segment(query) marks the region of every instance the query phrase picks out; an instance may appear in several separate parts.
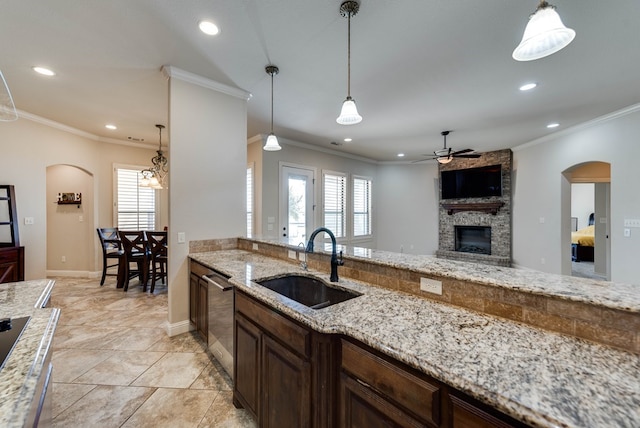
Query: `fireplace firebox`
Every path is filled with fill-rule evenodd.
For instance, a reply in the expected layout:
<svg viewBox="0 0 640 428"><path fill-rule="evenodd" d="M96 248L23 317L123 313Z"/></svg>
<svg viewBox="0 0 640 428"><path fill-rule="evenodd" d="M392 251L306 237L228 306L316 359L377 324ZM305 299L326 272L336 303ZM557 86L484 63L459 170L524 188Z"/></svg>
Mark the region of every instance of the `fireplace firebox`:
<svg viewBox="0 0 640 428"><path fill-rule="evenodd" d="M491 227L485 226L455 226L455 251L462 252L491 255Z"/></svg>

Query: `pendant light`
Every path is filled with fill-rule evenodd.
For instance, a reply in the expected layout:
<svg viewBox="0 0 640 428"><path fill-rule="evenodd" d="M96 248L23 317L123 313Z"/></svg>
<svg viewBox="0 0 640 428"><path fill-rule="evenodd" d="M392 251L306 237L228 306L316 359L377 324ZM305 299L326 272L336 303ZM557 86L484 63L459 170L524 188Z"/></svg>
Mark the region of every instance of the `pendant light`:
<svg viewBox="0 0 640 428"><path fill-rule="evenodd" d="M522 40L513 52L513 59L520 61L529 61L539 59L550 55L562 49L572 42L575 37L575 30L565 27L554 6L549 4L547 1L541 0L535 12L530 16L529 21L525 29Z"/></svg>
<svg viewBox="0 0 640 428"><path fill-rule="evenodd" d="M159 148L157 151L157 155L151 159L152 163L151 167L141 171L142 177L139 186L142 187L150 187L154 189L160 190L164 188L165 182L168 172L168 160L164 155L162 148L162 142L161 138L162 134L162 130L166 126L159 124L154 125L159 129Z"/></svg>
<svg viewBox="0 0 640 428"><path fill-rule="evenodd" d="M273 131L273 79L274 75L279 73L278 67L274 65L269 65L265 67L265 72L271 76L271 131L267 138L265 146L264 145L263 150L268 151L277 151L282 149L278 142L277 138Z"/></svg>
<svg viewBox="0 0 640 428"><path fill-rule="evenodd" d="M0 72L0 121L13 121L18 119L18 115L12 97L5 79L1 71Z"/></svg>
<svg viewBox="0 0 640 428"><path fill-rule="evenodd" d="M351 51L350 46L350 23L351 17L356 15L359 10L359 3L356 1L344 1L340 7L340 14L344 17L348 17L348 86L347 84L348 91L346 99L343 104L340 115L336 120L337 123L343 125L351 125L359 123L362 121L362 117L358 113L355 102L350 95L350 55Z"/></svg>

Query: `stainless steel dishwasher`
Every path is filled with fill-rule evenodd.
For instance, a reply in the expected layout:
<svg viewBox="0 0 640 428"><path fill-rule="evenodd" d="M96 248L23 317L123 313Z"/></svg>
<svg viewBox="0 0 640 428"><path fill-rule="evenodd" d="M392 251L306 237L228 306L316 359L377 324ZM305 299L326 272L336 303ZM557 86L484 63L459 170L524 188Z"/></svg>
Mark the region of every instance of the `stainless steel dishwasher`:
<svg viewBox="0 0 640 428"><path fill-rule="evenodd" d="M228 277L215 271L201 276L209 283L208 292L208 344L209 350L224 368L231 378L233 378L233 287L228 281Z"/></svg>

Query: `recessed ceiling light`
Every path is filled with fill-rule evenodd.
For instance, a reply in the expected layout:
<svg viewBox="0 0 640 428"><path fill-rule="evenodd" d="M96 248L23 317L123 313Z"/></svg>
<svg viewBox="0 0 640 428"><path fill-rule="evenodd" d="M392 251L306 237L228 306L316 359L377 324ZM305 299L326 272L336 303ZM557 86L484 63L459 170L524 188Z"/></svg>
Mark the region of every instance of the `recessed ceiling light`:
<svg viewBox="0 0 640 428"><path fill-rule="evenodd" d="M352 138L344 138L344 141L347 142L351 142L352 140Z"/></svg>
<svg viewBox="0 0 640 428"><path fill-rule="evenodd" d="M117 128L118 127L112 124L107 124L106 123L105 128L112 130L116 130Z"/></svg>
<svg viewBox="0 0 640 428"><path fill-rule="evenodd" d="M47 76L55 76L56 73L51 70L47 68L38 66L35 66L31 68L38 73Z"/></svg>
<svg viewBox="0 0 640 428"><path fill-rule="evenodd" d="M202 21L199 23L199 27L202 32L208 35L216 35L219 33L219 29L217 25L212 22L208 21Z"/></svg>
<svg viewBox="0 0 640 428"><path fill-rule="evenodd" d="M398 152L397 157L403 157L406 155L403 153L399 153Z"/></svg>
<svg viewBox="0 0 640 428"><path fill-rule="evenodd" d="M559 123L551 123L547 125L547 128L555 128L559 126Z"/></svg>
<svg viewBox="0 0 640 428"><path fill-rule="evenodd" d="M537 88L537 83L528 83L523 85L518 89L521 91L528 91L534 89L536 86Z"/></svg>

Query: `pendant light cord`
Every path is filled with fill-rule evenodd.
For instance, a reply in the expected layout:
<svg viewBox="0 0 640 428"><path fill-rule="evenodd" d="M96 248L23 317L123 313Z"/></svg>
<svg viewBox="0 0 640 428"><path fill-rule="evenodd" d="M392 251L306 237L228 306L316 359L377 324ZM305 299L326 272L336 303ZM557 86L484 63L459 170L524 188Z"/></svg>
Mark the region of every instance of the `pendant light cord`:
<svg viewBox="0 0 640 428"><path fill-rule="evenodd" d="M350 51L351 53L350 44L350 29L351 11L349 11L348 14L348 93L347 98L350 99Z"/></svg>
<svg viewBox="0 0 640 428"><path fill-rule="evenodd" d="M274 73L273 72L269 73L271 74L271 132L273 135L273 115L274 105L274 101L273 78Z"/></svg>

